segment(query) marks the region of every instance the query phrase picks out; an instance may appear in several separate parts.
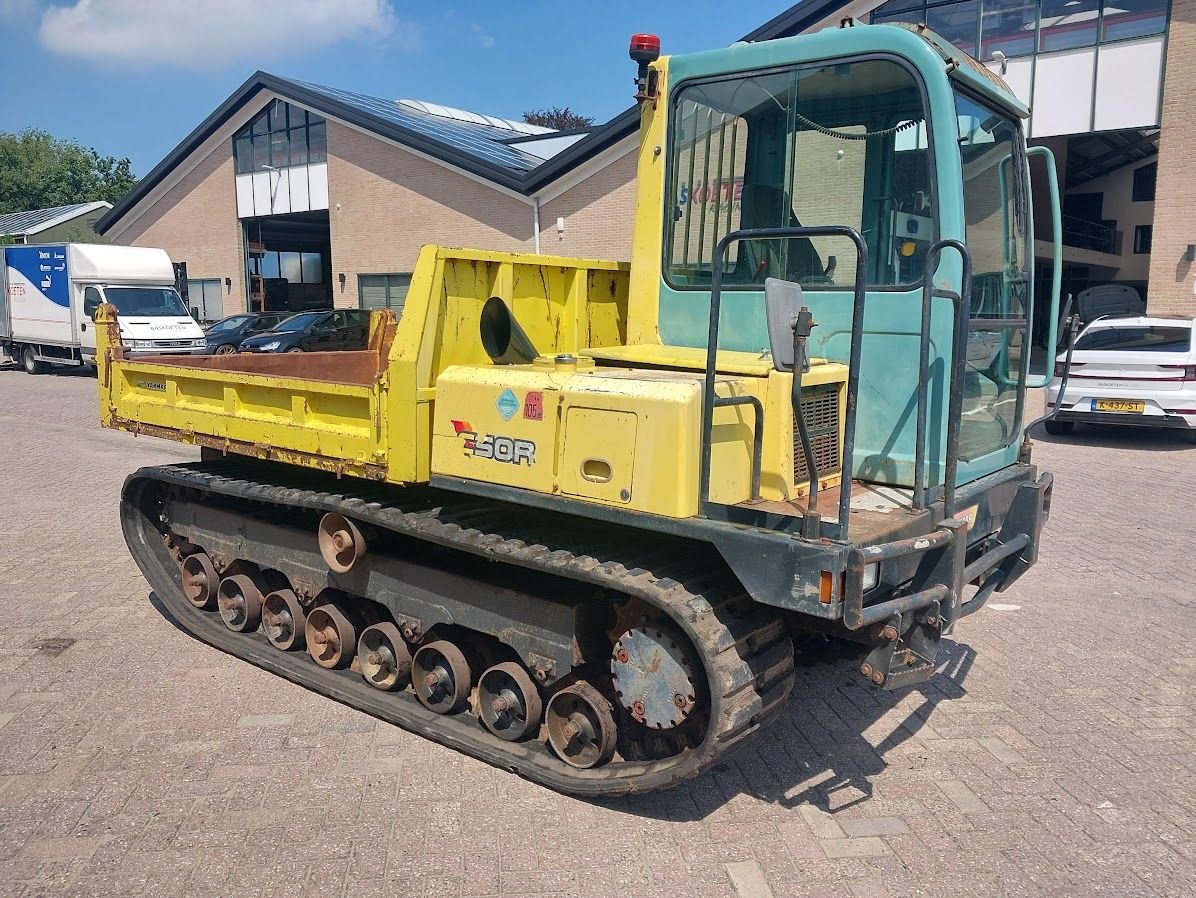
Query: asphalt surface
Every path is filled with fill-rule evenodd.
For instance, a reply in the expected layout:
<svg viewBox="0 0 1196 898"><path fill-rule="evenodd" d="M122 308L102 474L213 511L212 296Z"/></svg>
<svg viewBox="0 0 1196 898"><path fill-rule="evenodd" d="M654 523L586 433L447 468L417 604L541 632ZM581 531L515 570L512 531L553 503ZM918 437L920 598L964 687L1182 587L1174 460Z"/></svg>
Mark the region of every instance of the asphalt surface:
<svg viewBox="0 0 1196 898"><path fill-rule="evenodd" d="M709 775L671 792L601 803L563 797L343 707L201 644L176 628L154 603L119 534L117 505L121 480L139 465L196 459L194 449L99 429L93 377L0 372L0 896L264 896L700 895L722 896L1041 895L1190 896L1196 893L1196 656L1189 630L1196 621L1196 448L1184 435L1102 429L1036 439L1035 460L1058 478L1040 565L980 613L961 622L933 681L895 693L876 692L857 675L852 658L830 650L802 658L794 697L778 725Z"/></svg>

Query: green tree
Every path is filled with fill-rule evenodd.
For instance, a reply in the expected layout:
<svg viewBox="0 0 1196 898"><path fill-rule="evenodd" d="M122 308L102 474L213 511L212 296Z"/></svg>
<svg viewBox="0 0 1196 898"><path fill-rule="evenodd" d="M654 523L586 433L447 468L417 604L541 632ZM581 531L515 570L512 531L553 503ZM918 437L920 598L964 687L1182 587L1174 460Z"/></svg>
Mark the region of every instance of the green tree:
<svg viewBox="0 0 1196 898"><path fill-rule="evenodd" d="M593 125L593 118L574 113L568 106L525 111L523 115L523 121L529 124L559 130L570 130L587 128Z"/></svg>
<svg viewBox="0 0 1196 898"><path fill-rule="evenodd" d="M86 148L74 141L58 139L44 131L29 129L16 134L0 131L0 213L21 211L102 200L115 203L137 183L128 158L118 159L112 156L102 156L93 148Z"/></svg>

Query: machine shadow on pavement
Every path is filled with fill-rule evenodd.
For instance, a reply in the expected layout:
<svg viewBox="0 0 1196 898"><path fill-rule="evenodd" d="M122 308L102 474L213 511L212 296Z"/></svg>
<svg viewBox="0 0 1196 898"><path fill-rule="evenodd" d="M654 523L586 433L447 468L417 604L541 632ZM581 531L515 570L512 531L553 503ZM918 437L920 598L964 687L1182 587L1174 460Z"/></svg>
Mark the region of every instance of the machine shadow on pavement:
<svg viewBox="0 0 1196 898"><path fill-rule="evenodd" d="M932 680L894 691L871 690L857 672L864 653L854 644L818 637L798 646L795 655L797 679L790 702L781 717L750 742L728 755L711 773L669 791L596 802L638 816L681 822L699 822L741 794L789 809L808 805L833 814L869 801L873 793L872 779L887 768L886 754L916 735L939 705L966 696L964 684L976 657L971 647L945 638L940 646L940 658L946 659ZM919 697L918 705L897 721L879 744L874 745L864 735L912 695Z"/></svg>

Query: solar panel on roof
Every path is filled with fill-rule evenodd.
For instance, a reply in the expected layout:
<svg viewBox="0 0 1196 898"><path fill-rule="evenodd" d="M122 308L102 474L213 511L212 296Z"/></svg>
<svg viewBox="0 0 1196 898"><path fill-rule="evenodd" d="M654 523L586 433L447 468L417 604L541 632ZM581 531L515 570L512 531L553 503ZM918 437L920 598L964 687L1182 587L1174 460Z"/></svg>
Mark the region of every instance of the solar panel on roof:
<svg viewBox="0 0 1196 898"><path fill-rule="evenodd" d="M303 82L293 82L296 86L320 95L373 118L410 131L443 144L458 152L514 172L522 173L531 170L543 161L538 157L500 142L511 137L511 129L483 122L469 121L421 110L414 105L402 104L389 100ZM434 104L419 103L427 109Z"/></svg>

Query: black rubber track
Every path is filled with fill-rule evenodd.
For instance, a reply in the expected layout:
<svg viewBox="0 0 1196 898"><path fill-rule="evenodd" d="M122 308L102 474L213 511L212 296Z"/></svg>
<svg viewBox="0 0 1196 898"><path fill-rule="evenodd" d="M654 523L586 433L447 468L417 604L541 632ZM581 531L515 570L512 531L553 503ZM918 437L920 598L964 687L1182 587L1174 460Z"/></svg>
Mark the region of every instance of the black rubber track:
<svg viewBox="0 0 1196 898"><path fill-rule="evenodd" d="M551 513L428 489L388 487L265 462L223 460L187 465L144 468L127 477L122 496L122 526L130 551L156 595L182 627L207 643L322 694L425 737L564 793L586 796L608 796L670 788L707 770L725 753L772 719L790 694L794 681L792 647L782 622L773 610L744 601L742 590L712 549L691 543L655 545L638 530L619 530ZM582 582L640 599L668 615L697 646L710 684L710 722L703 742L671 759L642 762L615 762L588 771L569 768L538 741L511 743L492 737L470 714L437 715L421 707L409 693L384 693L371 688L355 672L326 670L311 663L307 655L273 649L262 635L229 632L216 613L195 609L183 595L178 566L163 539L161 517L162 498L180 488L192 489L191 498L213 493L277 512L290 508L339 512L359 521L486 558Z"/></svg>

